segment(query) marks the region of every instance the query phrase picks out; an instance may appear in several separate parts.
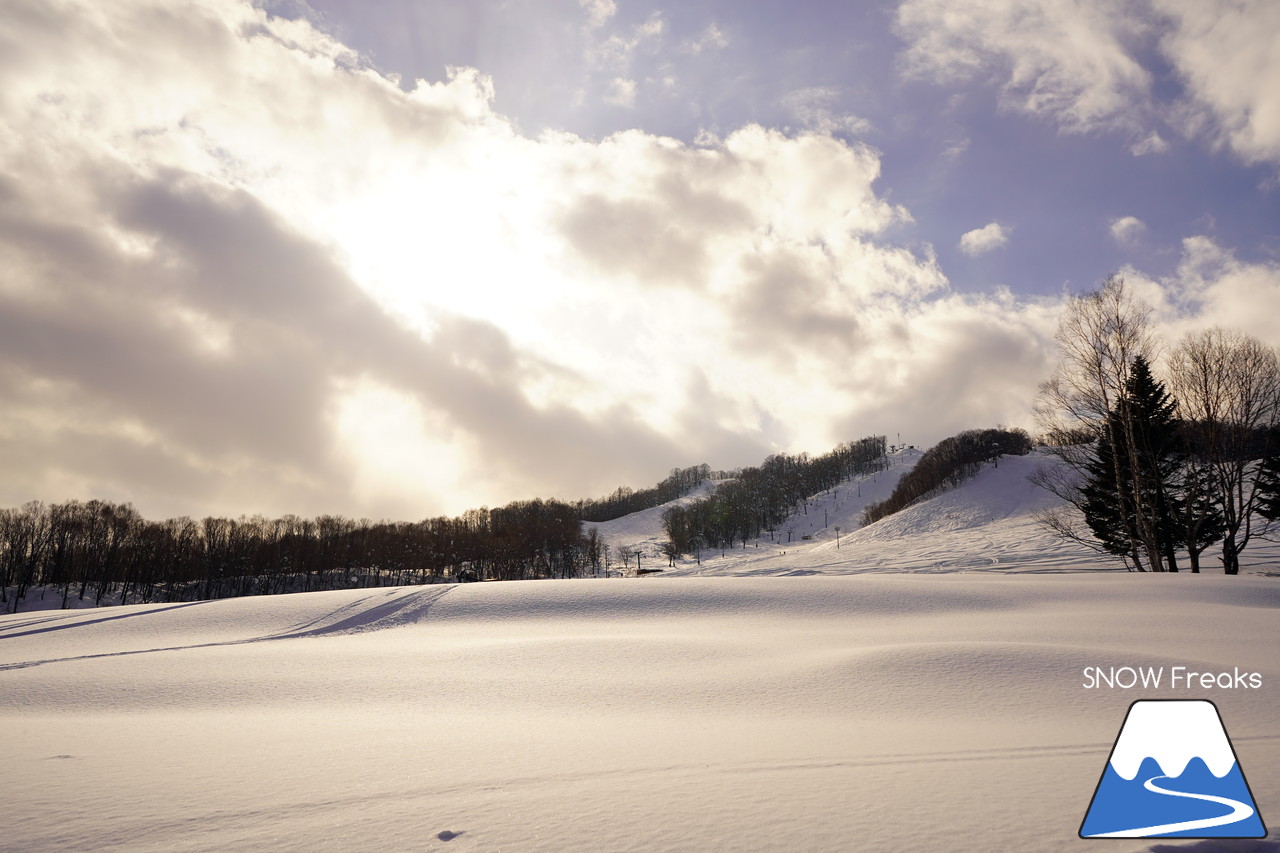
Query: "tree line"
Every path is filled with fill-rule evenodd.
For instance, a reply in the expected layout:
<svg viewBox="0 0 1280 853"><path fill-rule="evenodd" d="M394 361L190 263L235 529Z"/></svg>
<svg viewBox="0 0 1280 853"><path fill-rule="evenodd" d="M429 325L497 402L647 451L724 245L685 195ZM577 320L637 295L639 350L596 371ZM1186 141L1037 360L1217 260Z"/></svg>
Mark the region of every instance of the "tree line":
<svg viewBox="0 0 1280 853"><path fill-rule="evenodd" d="M622 486L609 495L596 499L579 500L575 506L582 521L597 523L607 522L630 514L652 508L687 495L702 482L712 477L712 471L706 463L681 469L675 467L667 477L651 488L638 490Z"/></svg>
<svg viewBox="0 0 1280 853"><path fill-rule="evenodd" d="M811 459L807 454L770 456L762 465L737 471L710 496L687 505L668 508L663 514L663 525L667 540L663 547L669 561L686 554L697 554L704 548L724 550L738 540L745 547L748 540L759 538L764 531L773 535L777 527L796 511L807 512L809 501L817 495L834 488L850 477L869 474L887 467L885 436L874 436L842 444L830 452Z"/></svg>
<svg viewBox="0 0 1280 853"><path fill-rule="evenodd" d="M108 597L121 603L195 600L352 587L421 584L460 576L476 580L579 576L599 565L602 543L594 536L584 536L576 508L555 500L518 501L496 509L469 510L458 518L439 517L416 522L368 521L328 515L307 519L298 516L146 520L130 505L91 499L54 504L35 502L0 511L0 602L13 611L32 587L59 596L65 608L73 597L100 604Z"/></svg>
<svg viewBox="0 0 1280 853"><path fill-rule="evenodd" d="M870 524L957 485L977 473L983 464L996 459L1001 455L1025 455L1032 448L1032 440L1024 430L998 427L989 429L969 430L943 440L923 454L914 467L903 475L889 497L882 501L869 504L863 512L863 525Z"/></svg>
<svg viewBox="0 0 1280 853"><path fill-rule="evenodd" d="M840 480L839 472L863 466L870 453L883 455L883 438L876 450L865 441L846 445L818 458L774 456L760 469L715 473L705 464L676 470L650 490L621 489L596 501L527 500L414 522L356 520L335 515L304 518L298 516L147 520L131 504L94 500L48 504L37 501L0 511L0 609L15 611L31 591L57 596L63 608L74 599L95 603L172 602L343 588L419 584L448 580L499 580L582 577L609 570L609 551L594 526L584 531L583 520L608 520L680 497L707 478L737 476L726 494L734 508L763 494L764 506L789 505Z"/></svg>
<svg viewBox="0 0 1280 853"><path fill-rule="evenodd" d="M1037 409L1051 451L1065 464L1040 471L1035 480L1064 500L1064 508L1043 514L1041 520L1059 535L1121 559L1133 571L1178 571L1184 553L1192 572L1200 571L1203 551L1220 543L1224 573L1238 575L1246 546L1280 518L1280 358L1275 349L1243 333L1218 327L1188 332L1163 358L1164 379L1156 374L1156 356L1166 349L1154 331L1150 309L1133 296L1121 277L1113 276L1096 292L1073 299L1064 312L1057 335L1062 357L1052 377L1041 386Z"/></svg>

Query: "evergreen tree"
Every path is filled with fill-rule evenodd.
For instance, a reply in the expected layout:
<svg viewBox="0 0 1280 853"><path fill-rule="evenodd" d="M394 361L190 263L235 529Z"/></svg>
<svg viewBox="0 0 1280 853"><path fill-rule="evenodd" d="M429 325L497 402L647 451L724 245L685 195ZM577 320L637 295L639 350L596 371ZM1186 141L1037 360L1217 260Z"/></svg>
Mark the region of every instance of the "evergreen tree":
<svg viewBox="0 0 1280 853"><path fill-rule="evenodd" d="M1258 469L1256 477L1256 487L1258 494L1256 509L1259 515L1271 522L1280 520L1280 428L1273 428L1270 432L1266 456Z"/></svg>
<svg viewBox="0 0 1280 853"><path fill-rule="evenodd" d="M1133 371L1126 386L1126 397L1133 409L1134 448L1143 488L1147 490L1144 503L1149 512L1144 533L1149 548L1164 559L1167 570L1178 571L1175 549L1186 542L1185 530L1180 521L1184 509L1177 485L1184 458L1180 451L1181 429L1176 415L1177 405L1162 383L1155 379L1146 360L1139 355L1134 361Z"/></svg>
<svg viewBox="0 0 1280 853"><path fill-rule="evenodd" d="M1135 358L1122 395L1109 415L1092 460L1086 465L1086 483L1082 490L1084 519L1105 549L1128 559L1141 571L1144 561L1152 571L1177 571L1176 548L1185 543L1184 512L1177 487L1181 456L1178 450L1180 434L1175 412L1177 406L1141 355Z"/></svg>
<svg viewBox="0 0 1280 853"><path fill-rule="evenodd" d="M1143 563L1132 500L1131 472L1127 455L1119 449L1111 436L1118 435L1123 446L1123 432L1119 426L1119 418L1114 412L1085 467L1086 481L1082 488L1080 508L1093 535L1107 552L1122 557L1141 571Z"/></svg>

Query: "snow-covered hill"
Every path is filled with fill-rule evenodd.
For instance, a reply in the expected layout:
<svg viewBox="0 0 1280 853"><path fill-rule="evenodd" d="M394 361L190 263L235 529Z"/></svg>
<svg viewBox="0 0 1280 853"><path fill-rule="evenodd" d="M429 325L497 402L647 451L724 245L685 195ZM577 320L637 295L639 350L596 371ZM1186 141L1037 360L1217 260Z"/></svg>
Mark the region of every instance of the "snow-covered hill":
<svg viewBox="0 0 1280 853"><path fill-rule="evenodd" d="M701 559L685 558L663 576L846 574L873 572L948 572L970 570L996 570L1005 572L1122 571L1122 564L1087 547L1062 540L1041 525L1037 515L1060 504L1054 496L1028 479L1041 466L1059 464L1051 457L1035 452L1025 456L1003 456L960 485L864 528L861 517L867 504L887 498L901 477L920 459L922 452L912 449L890 454L888 470L850 481L815 499L777 530L772 541L767 535L743 547L703 551ZM657 550L664 537L660 518L666 505L598 526L602 535L611 545L641 546L654 568L665 565ZM1255 538L1244 555L1245 574L1280 571L1280 542ZM1204 572L1220 571L1217 549L1210 548L1201 559ZM684 503L698 498L698 494L680 500Z"/></svg>
<svg viewBox="0 0 1280 853"><path fill-rule="evenodd" d="M701 500L714 493L723 480L705 480L692 490L689 494L649 509L627 515L611 521L598 523L584 523L584 532L591 527L597 529L603 541L612 548L627 547L639 550L645 555L657 560L661 543L666 539L661 516L669 507L682 506Z"/></svg>
<svg viewBox="0 0 1280 853"><path fill-rule="evenodd" d="M1048 531L1037 519L1038 514L1058 504L1058 499L1028 479L1040 466L1057 464L1051 459L1036 453L1025 456L1004 456L958 486L855 532L842 547L842 563L851 570L950 571L969 569L996 569L1017 571L1114 570L1121 565L1079 545L1067 543Z"/></svg>
<svg viewBox="0 0 1280 853"><path fill-rule="evenodd" d="M842 537L860 526L863 510L871 503L885 499L891 494L900 477L917 462L923 452L912 448L890 454L888 470L854 478L827 493L817 496L775 531L772 538L766 535L750 543L747 549L727 549L722 557L719 550L704 549L700 566L697 557L682 560L678 570L668 570L668 574L785 574L791 569L788 561L773 559L784 556L782 552L806 552L823 540L835 544L838 527ZM709 481L690 495L645 511L626 516L597 526L603 539L613 547L623 546L641 549L652 562L660 560L660 545L666 539L660 516L668 507L700 500L719 484ZM665 562L653 562L654 567L664 566Z"/></svg>

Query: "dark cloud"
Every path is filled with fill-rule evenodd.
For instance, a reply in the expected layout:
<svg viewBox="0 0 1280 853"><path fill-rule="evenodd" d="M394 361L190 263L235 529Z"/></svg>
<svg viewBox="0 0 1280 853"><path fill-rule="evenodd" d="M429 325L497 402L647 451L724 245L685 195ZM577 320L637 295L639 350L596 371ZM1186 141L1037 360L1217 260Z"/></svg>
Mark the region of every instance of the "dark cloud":
<svg viewBox="0 0 1280 853"><path fill-rule="evenodd" d="M148 500L150 512L187 511L203 493L224 506L240 499L243 512L329 509L356 513L348 495L350 475L335 456L329 413L336 379L369 377L413 395L478 446L477 473L529 494L551 491L569 498L606 491L622 482L648 482L682 452L623 405L594 420L564 406L535 407L520 386L546 365L537 355L520 353L500 329L479 320L441 315L435 337L426 341L391 318L357 286L319 245L292 231L251 196L188 176L166 174L126 185L106 181L100 204L114 214L112 226L158 247L151 257L130 256L97 229L23 219L22 199L11 193L0 214L0 245L40 290L0 294L0 361L26 378L10 382L5 394L29 398L22 388L51 381L75 389L62 400L72 421L90 416L106 434L73 425L43 439L33 457L8 484L10 502L24 498L14 488L36 488L55 471L76 472L76 477ZM265 499L256 475L242 492L227 482L246 467L300 485L296 501L274 488ZM183 313L202 319L226 337L220 348L200 340L199 325L173 319ZM129 437L129 423L143 424L141 435Z"/></svg>
<svg viewBox="0 0 1280 853"><path fill-rule="evenodd" d="M848 295L831 274L824 259L815 270L815 261L799 250L780 250L768 256L753 256L744 260L742 288L732 295L736 344L742 351L770 356L776 363L793 366L798 356L817 357L834 362L853 355L861 342L860 329Z"/></svg>
<svg viewBox="0 0 1280 853"><path fill-rule="evenodd" d="M1030 392L1052 367L1044 319L1031 312L1011 312L1007 304L981 297L952 296L920 306L908 320L877 332L878 340L868 347L866 356L853 359L841 383L840 393L856 395L867 402L845 422L846 431L877 423L876 430L893 434L900 432L906 440L926 446L965 429L1004 425L1030 428L1029 408Z"/></svg>
<svg viewBox="0 0 1280 853"><path fill-rule="evenodd" d="M630 275L647 284L705 287L710 263L708 240L714 236L751 226L753 213L740 203L714 191L692 188L685 180L685 163L672 163L652 184L626 187L620 198L594 192L576 197L566 205L559 223L562 235L584 259L606 273Z"/></svg>

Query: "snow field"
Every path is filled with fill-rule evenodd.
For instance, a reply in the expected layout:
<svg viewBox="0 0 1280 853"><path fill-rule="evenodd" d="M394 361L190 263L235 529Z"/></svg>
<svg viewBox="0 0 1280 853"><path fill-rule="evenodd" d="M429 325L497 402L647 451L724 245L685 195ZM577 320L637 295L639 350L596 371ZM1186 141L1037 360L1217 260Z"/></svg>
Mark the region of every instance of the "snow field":
<svg viewBox="0 0 1280 853"><path fill-rule="evenodd" d="M1129 703L1136 698L1211 698L1217 701L1265 819L1280 799L1280 749L1274 688L1280 585L1258 577L963 574L533 582L335 592L201 603L10 615L0 618L0 724L8 736L0 783L7 804L0 841L3 850L823 850L1050 851L1088 848L1075 834ZM1261 690L1084 690L1085 665L1174 665L1262 671ZM1110 841L1115 851L1153 850L1150 841Z"/></svg>

